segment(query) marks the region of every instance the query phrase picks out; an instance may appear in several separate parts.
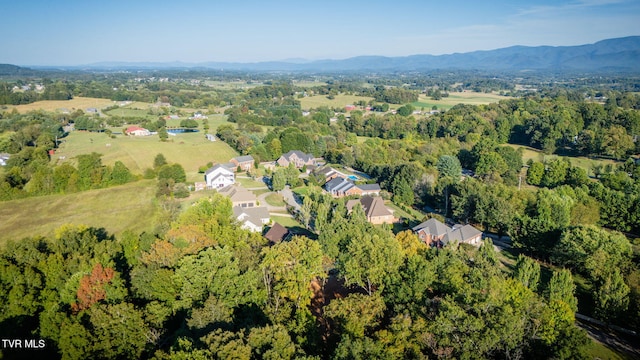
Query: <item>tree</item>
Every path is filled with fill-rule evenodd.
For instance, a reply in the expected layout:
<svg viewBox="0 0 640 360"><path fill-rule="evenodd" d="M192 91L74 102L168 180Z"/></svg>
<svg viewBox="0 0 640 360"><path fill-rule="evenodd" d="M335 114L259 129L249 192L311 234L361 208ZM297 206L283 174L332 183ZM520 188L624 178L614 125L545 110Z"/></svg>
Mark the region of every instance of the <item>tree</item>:
<svg viewBox="0 0 640 360"><path fill-rule="evenodd" d="M167 141L168 137L168 133L165 127L160 127L162 128L158 129L158 135L161 141Z"/></svg>
<svg viewBox="0 0 640 360"><path fill-rule="evenodd" d="M273 173L272 177L271 182L272 189L275 191L280 191L284 189L286 182L286 176L284 170L277 170Z"/></svg>
<svg viewBox="0 0 640 360"><path fill-rule="evenodd" d="M444 155L439 158L436 166L439 172L442 177L448 177L452 179L457 182L460 178L462 173L462 168L459 160L457 157L449 155Z"/></svg>
<svg viewBox="0 0 640 360"><path fill-rule="evenodd" d="M540 162L532 162L529 166L527 173L526 180L528 184L536 186L541 184L542 178L544 174L545 170L544 164Z"/></svg>
<svg viewBox="0 0 640 360"><path fill-rule="evenodd" d="M153 168L157 170L158 169L165 165L169 164L168 163L165 157L162 153L160 153L155 156L154 161Z"/></svg>
<svg viewBox="0 0 640 360"><path fill-rule="evenodd" d="M174 181L174 183L182 183L186 181L186 174L182 165L176 163L176 164L162 166L158 171L158 180L166 180L170 179Z"/></svg>
<svg viewBox="0 0 640 360"><path fill-rule="evenodd" d="M577 311L577 300L574 295L575 291L575 285L570 271L566 269L563 269L559 271L554 271L547 290L547 297L550 302L558 301L567 304L574 313Z"/></svg>
<svg viewBox="0 0 640 360"><path fill-rule="evenodd" d="M390 276L396 276L402 261L401 251L399 243L393 239L379 234L365 233L362 237L352 239L351 242L347 245L346 250L339 255L337 266L341 273L345 278L345 285L357 285L364 289L369 295L373 294L374 289L383 287L386 278Z"/></svg>
<svg viewBox="0 0 640 360"><path fill-rule="evenodd" d="M596 313L600 318L608 321L617 320L627 309L629 302L629 297L630 289L625 283L623 277L618 269L614 269L614 271L609 273L599 287L597 287L596 300Z"/></svg>
<svg viewBox="0 0 640 360"><path fill-rule="evenodd" d="M133 178L133 176L127 167L120 161L116 161L113 168L111 172L109 184L114 185L121 185L131 181Z"/></svg>
<svg viewBox="0 0 640 360"><path fill-rule="evenodd" d="M537 290L538 284L540 277L540 267L539 263L528 257L521 254L519 256L515 266L513 276L518 280L525 286L535 292Z"/></svg>

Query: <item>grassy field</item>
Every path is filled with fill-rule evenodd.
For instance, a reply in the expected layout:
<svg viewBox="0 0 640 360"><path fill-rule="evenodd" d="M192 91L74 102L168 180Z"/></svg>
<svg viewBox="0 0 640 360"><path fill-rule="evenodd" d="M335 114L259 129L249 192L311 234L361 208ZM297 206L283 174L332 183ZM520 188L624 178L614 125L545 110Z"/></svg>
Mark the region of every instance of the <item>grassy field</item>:
<svg viewBox="0 0 640 360"><path fill-rule="evenodd" d="M102 154L103 165L112 165L117 161L122 161L134 174L142 174L146 168L152 167L154 158L158 153L162 153L169 163L179 163L184 167L188 181L202 181L203 175L198 173L198 168L210 162L217 163L223 163L238 155L232 148L222 141L209 142L202 132L179 134L175 136L170 136L168 142L160 142L158 136L138 137L131 137L120 135L113 139L104 134L76 131L71 133L64 140L52 161L59 163L66 161L74 161L74 156L96 152ZM59 159L62 155L65 159Z"/></svg>
<svg viewBox="0 0 640 360"><path fill-rule="evenodd" d="M41 110L54 112L59 109L65 108L72 112L77 109L84 110L88 108L95 108L100 109L105 107L115 105L114 101L108 99L92 98L77 97L70 100L50 100L40 101L28 104L12 106L8 106L7 112L14 108L19 112L24 113L35 110Z"/></svg>
<svg viewBox="0 0 640 360"><path fill-rule="evenodd" d="M284 200L282 195L274 193L265 197L265 200L269 205L274 206L281 207L286 206L286 204Z"/></svg>
<svg viewBox="0 0 640 360"><path fill-rule="evenodd" d="M593 159L585 157L570 157L555 155L547 155L536 149L522 145L506 144L514 149L523 148L523 163L527 163L529 160L540 161L544 161L556 158L564 158L569 160L573 166L581 167L584 168L589 176L594 176L593 167L597 165L605 166L609 164L614 165L619 164L616 161L608 159Z"/></svg>
<svg viewBox="0 0 640 360"><path fill-rule="evenodd" d="M447 110L456 105L461 103L464 104L476 105L494 103L504 99L508 99L509 97L491 93L465 92L460 93L458 92L451 92L448 97L445 97L440 100L434 100L425 95L420 95L417 102L412 103L413 106L419 109L424 107L426 111L429 110L434 106L441 110Z"/></svg>
<svg viewBox="0 0 640 360"><path fill-rule="evenodd" d="M139 108L133 108L129 104L128 106L110 110L106 114L111 116L130 117L137 117L152 120L156 120L158 117L158 115L149 114L148 108L143 109Z"/></svg>
<svg viewBox="0 0 640 360"><path fill-rule="evenodd" d="M155 203L155 180L145 180L106 189L101 189L66 195L55 195L8 201L0 203L0 239L0 246L9 239L21 239L25 237L42 235L46 236L53 235L55 229L64 224L81 224L97 227L104 227L110 234L118 234L125 230L131 230L135 232L149 231L153 229L153 220L157 211Z"/></svg>
<svg viewBox="0 0 640 360"><path fill-rule="evenodd" d="M242 185L243 187L248 188L260 188L265 187L266 189L266 185L265 183L253 180L250 178L236 176L236 182ZM240 175L243 176L247 176L245 175ZM247 173L243 173L241 174L245 174Z"/></svg>
<svg viewBox="0 0 640 360"><path fill-rule="evenodd" d="M335 100L328 99L326 95L321 95L311 96L299 99L301 104L301 108L305 110L314 109L319 107L326 106L332 108L344 108L344 106L349 104L353 104L358 101L363 100L367 102L374 99L371 97L367 97L352 95L344 95L340 94L335 96Z"/></svg>

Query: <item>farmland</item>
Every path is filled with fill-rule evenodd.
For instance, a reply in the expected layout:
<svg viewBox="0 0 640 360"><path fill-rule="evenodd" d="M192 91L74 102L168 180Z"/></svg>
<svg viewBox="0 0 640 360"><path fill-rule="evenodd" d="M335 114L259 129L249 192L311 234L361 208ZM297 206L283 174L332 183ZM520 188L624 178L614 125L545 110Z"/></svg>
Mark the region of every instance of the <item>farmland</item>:
<svg viewBox="0 0 640 360"><path fill-rule="evenodd" d="M301 107L304 111L305 110L313 109L325 106L331 108L344 108L345 105L349 104L353 104L359 101L363 101L368 102L374 99L372 97L368 97L352 95L348 95L340 94L341 95L336 95L334 99L328 99L326 95L319 95L311 96L300 99Z"/></svg>
<svg viewBox="0 0 640 360"><path fill-rule="evenodd" d="M451 92L448 97L444 97L440 100L434 100L430 97L425 95L420 95L417 102L412 103L413 107L420 108L430 109L434 106L441 110L446 110L458 104L463 103L461 104L477 105L493 103L509 98L509 97L500 95L493 93L465 92Z"/></svg>
<svg viewBox="0 0 640 360"><path fill-rule="evenodd" d="M36 110L41 110L54 112L60 109L66 109L72 112L77 109L85 111L88 108L93 108L100 109L105 107L115 105L114 101L108 99L77 97L70 100L48 100L40 101L29 104L11 106L7 106L9 111L15 108L20 113L24 113Z"/></svg>

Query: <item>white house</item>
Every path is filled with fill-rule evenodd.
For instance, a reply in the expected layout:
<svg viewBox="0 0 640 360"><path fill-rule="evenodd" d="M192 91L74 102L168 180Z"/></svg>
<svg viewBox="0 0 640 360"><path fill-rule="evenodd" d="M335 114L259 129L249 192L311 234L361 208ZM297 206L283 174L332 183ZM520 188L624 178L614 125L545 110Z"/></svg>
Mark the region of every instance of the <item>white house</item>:
<svg viewBox="0 0 640 360"><path fill-rule="evenodd" d="M8 153L0 153L0 166L6 166L6 162L9 160L10 156Z"/></svg>
<svg viewBox="0 0 640 360"><path fill-rule="evenodd" d="M151 135L150 131L144 128L143 128L136 126L131 126L126 129L126 133L129 135L138 136L147 136Z"/></svg>
<svg viewBox="0 0 640 360"><path fill-rule="evenodd" d="M235 176L234 172L223 166L219 164L209 169L205 172L205 180L207 188L222 188L231 185L235 183Z"/></svg>
<svg viewBox="0 0 640 360"><path fill-rule="evenodd" d="M245 208L240 206L236 206L232 209L236 218L241 224L241 228L249 230L253 232L261 232L264 225L269 223L270 219L269 217L269 213L266 207L257 207Z"/></svg>

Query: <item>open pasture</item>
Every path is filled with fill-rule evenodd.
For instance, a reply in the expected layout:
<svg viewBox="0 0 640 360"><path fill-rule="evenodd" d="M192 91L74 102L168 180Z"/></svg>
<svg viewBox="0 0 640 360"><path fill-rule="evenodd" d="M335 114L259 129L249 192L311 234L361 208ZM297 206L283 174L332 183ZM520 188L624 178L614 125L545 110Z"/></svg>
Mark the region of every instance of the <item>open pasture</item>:
<svg viewBox="0 0 640 360"><path fill-rule="evenodd" d="M78 109L85 111L88 108L92 108L101 109L115 104L114 101L108 99L94 98L76 97L70 100L50 100L38 101L30 104L16 105L7 105L7 111L11 111L14 107L19 113L25 113L30 111L41 110L55 112L59 109L67 109L72 112Z"/></svg>
<svg viewBox="0 0 640 360"><path fill-rule="evenodd" d="M467 92L451 92L448 97L444 97L440 100L434 100L430 97L425 95L420 95L417 102L412 103L413 106L419 109L423 107L428 110L435 106L440 110L447 110L458 104L480 105L483 104L495 103L502 100L511 98L509 97L491 93Z"/></svg>
<svg viewBox="0 0 640 360"><path fill-rule="evenodd" d="M57 228L64 224L86 225L96 227L103 227L111 234L118 234L125 230L130 230L136 233L153 230L154 224L153 219L157 212L155 196L156 187L154 180L144 180L110 188L93 190L65 195L51 195L1 202L0 211L0 243L0 247L9 239L17 240L31 236L51 236Z"/></svg>
<svg viewBox="0 0 640 360"><path fill-rule="evenodd" d="M121 161L135 174L142 174L145 169L152 167L155 156L159 153L163 154L169 163L179 163L184 167L188 181L203 181L203 175L198 173L198 168L210 162L217 162L224 163L239 154L222 141L209 142L203 132L193 133L184 133L169 137L168 142L160 142L158 135L140 137L117 135L115 139L101 133L74 131L67 136L51 160L57 163L68 161L74 162L77 155L95 152L102 154L103 165L112 165L117 161Z"/></svg>

